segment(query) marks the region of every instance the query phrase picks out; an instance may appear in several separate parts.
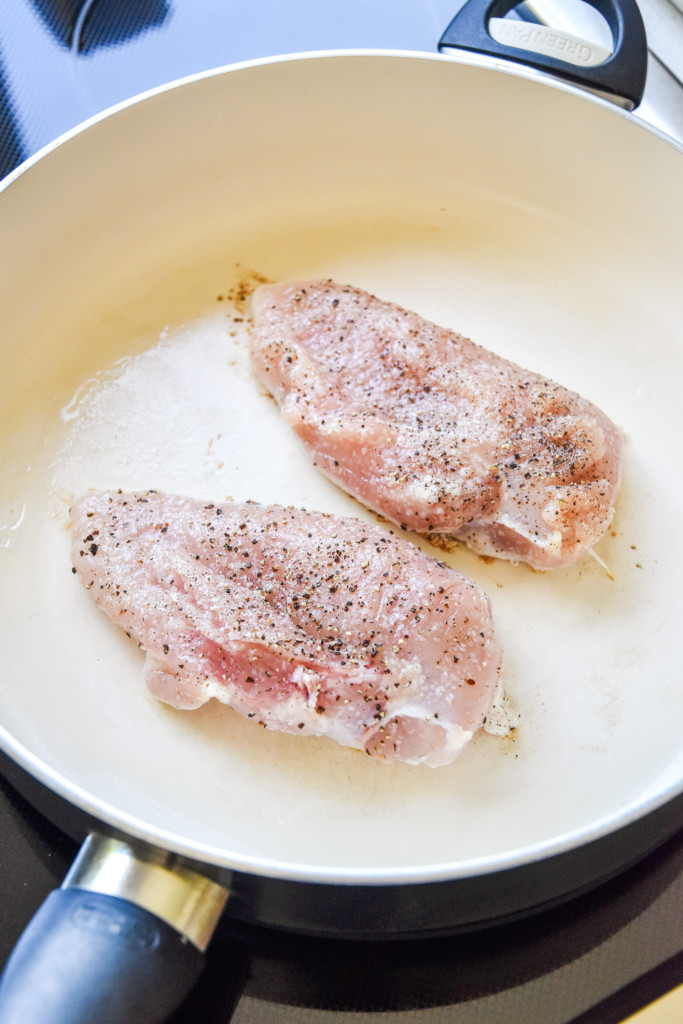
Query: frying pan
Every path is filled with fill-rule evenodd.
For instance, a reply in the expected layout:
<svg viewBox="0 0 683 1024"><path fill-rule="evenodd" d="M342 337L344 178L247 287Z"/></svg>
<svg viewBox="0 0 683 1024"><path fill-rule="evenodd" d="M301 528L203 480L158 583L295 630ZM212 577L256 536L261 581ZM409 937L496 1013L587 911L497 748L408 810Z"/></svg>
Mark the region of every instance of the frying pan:
<svg viewBox="0 0 683 1024"><path fill-rule="evenodd" d="M98 824L62 887L48 899L13 955L0 994L3 1021L162 1020L196 977L205 943L223 907L240 919L322 935L399 936L474 927L563 898L625 868L679 828L683 793L683 747L678 670L683 552L678 534L680 405L679 274L683 216L680 150L611 104L531 71L474 56L366 52L304 55L237 65L158 89L81 126L11 175L0 198L2 230L1 533L0 733L3 750L20 768ZM458 550L445 558L488 591L505 653L505 688L520 722L512 740L478 736L454 766L438 770L383 764L320 740L272 734L218 706L184 714L157 704L142 691L140 652L100 614L70 572L67 510L75 495L92 487L151 487L209 498L251 498L373 518L372 514L318 475L251 374L246 353L246 296L258 281L329 276L394 300L582 393L604 408L626 434L625 473L616 519L593 558L546 575Z"/></svg>

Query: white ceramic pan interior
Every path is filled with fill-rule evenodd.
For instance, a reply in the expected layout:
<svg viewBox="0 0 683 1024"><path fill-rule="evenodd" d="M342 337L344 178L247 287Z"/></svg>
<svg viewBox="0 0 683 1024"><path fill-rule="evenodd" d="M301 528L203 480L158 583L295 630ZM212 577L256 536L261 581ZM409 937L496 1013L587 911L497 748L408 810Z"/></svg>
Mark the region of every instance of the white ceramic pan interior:
<svg viewBox="0 0 683 1024"><path fill-rule="evenodd" d="M680 792L683 768L680 662L683 560L680 530L683 350L680 334L680 263L683 216L680 151L617 110L531 76L441 57L344 53L245 65L161 90L91 123L29 165L0 195L2 333L0 339L0 719L4 748L23 766L67 798L133 835L215 864L291 879L377 883L455 878L532 861L608 833ZM479 735L453 767L437 769L384 764L324 740L277 735L216 704L185 714L154 702L143 689L141 652L99 612L71 572L66 512L74 496L90 488L158 488L208 499L253 499L374 518L317 473L248 368L244 296L257 281L331 276L400 303L588 396L619 424L626 437L624 482L613 527L596 549L612 576L590 557L552 575L478 558L462 548L446 558L488 591L505 653L504 685L520 724L512 740Z"/></svg>

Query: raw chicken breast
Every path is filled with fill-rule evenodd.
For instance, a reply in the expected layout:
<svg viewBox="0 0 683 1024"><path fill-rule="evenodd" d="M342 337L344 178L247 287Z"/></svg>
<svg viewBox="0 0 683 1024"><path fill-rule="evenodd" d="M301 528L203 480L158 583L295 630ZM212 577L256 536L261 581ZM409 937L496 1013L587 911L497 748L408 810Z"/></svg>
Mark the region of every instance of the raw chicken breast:
<svg viewBox="0 0 683 1024"><path fill-rule="evenodd" d="M144 675L151 694L177 708L194 709L214 697L265 726L297 734L323 735L381 758L438 766L449 763L484 722L499 694L501 653L495 640L488 599L473 582L383 529L352 519L276 506L206 502L149 491L141 493L100 492L85 494L71 509L74 570L96 603L147 652Z"/></svg>
<svg viewBox="0 0 683 1024"><path fill-rule="evenodd" d="M426 534L437 543L454 538L480 554L524 561L539 570L568 565L600 538L611 521L620 478L621 436L610 420L591 403L562 386L492 354L457 333L431 324L413 313L357 289L327 281L258 287L253 296L252 362L256 372L322 471L361 501L403 527Z"/></svg>

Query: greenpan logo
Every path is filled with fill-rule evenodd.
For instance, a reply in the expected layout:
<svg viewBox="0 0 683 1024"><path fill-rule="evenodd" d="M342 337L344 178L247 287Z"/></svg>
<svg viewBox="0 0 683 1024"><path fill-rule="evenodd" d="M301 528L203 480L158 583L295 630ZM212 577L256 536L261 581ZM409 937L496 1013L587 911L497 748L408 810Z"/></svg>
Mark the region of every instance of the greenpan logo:
<svg viewBox="0 0 683 1024"><path fill-rule="evenodd" d="M91 899L85 898L76 904L72 911L71 920L76 927L83 930L115 937L130 949L141 951L155 948L160 942L159 932L153 922L142 921L134 911L128 911L123 903L120 908Z"/></svg>
<svg viewBox="0 0 683 1024"><path fill-rule="evenodd" d="M542 26L500 18L492 18L488 25L489 33L498 43L552 57L574 64L588 67L602 63L609 58L611 52L598 45L572 35Z"/></svg>

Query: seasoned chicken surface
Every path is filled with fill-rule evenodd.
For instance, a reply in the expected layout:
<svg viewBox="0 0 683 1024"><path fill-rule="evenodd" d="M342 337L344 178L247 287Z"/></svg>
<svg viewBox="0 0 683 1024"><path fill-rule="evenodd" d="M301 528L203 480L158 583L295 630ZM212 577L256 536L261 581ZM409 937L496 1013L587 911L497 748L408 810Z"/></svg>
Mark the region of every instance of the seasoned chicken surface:
<svg viewBox="0 0 683 1024"><path fill-rule="evenodd" d="M438 766L451 762L486 719L500 692L501 652L495 639L488 598L476 584L392 533L359 520L277 506L209 502L149 491L132 493L90 492L78 500L71 509L73 569L95 602L146 651L145 678L152 695L176 708L194 709L214 697L262 725L290 733L327 736L377 757Z"/></svg>
<svg viewBox="0 0 683 1024"><path fill-rule="evenodd" d="M429 535L436 541L458 539L480 554L524 562L539 570L569 565L601 537L611 521L620 480L622 439L613 422L590 402L554 382L499 357L458 334L356 288L325 281L260 286L253 295L252 363L258 376L281 407L282 413L323 472L361 501L403 527Z"/></svg>

